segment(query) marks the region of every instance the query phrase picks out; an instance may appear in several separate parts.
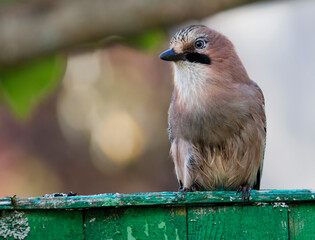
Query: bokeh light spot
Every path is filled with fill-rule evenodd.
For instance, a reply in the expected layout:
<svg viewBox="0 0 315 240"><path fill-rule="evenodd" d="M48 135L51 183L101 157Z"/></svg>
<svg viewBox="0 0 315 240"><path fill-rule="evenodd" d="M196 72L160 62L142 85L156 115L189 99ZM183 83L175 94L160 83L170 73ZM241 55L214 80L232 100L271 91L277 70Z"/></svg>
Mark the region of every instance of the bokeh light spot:
<svg viewBox="0 0 315 240"><path fill-rule="evenodd" d="M127 164L136 159L142 152L144 148L144 136L143 132L141 128L135 120L125 111L112 111L107 114L103 121L100 121L97 126L93 129L92 136L92 141L109 159L118 164L123 165ZM106 162L106 158L97 158L102 159Z"/></svg>

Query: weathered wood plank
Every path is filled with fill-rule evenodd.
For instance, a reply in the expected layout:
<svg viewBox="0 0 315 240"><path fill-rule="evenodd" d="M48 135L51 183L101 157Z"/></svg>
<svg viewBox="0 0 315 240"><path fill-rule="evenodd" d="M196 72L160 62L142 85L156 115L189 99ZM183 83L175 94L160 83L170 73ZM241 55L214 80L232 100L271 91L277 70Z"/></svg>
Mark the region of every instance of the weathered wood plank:
<svg viewBox="0 0 315 240"><path fill-rule="evenodd" d="M254 239L288 239L288 209L286 205L279 206L265 205L258 206L216 206L199 208L201 207L188 207L188 240L207 239L233 239L238 240L245 239L243 240Z"/></svg>
<svg viewBox="0 0 315 240"><path fill-rule="evenodd" d="M186 239L187 232L186 225L186 211L185 207L170 208L166 207L157 208L155 207L143 207L139 208L137 207L129 208L123 207L125 208L110 208L92 209L85 212L85 240L106 239L127 239L131 240L140 239L146 239L159 240L164 239L173 240Z"/></svg>
<svg viewBox="0 0 315 240"><path fill-rule="evenodd" d="M311 190L284 191L274 190L272 191L257 191L252 193L252 198L249 202L241 203L240 197L233 192L167 193L111 194L105 194L93 196L57 197L48 196L39 198L0 199L0 239L26 239L31 240L70 239L164 239L173 240L186 239L269 239L315 239L315 192ZM13 207L17 210L3 210Z"/></svg>
<svg viewBox="0 0 315 240"><path fill-rule="evenodd" d="M306 240L304 239L314 240L315 238L315 204L313 203L302 203L298 204L294 204L289 214L290 234L290 239L293 240Z"/></svg>
<svg viewBox="0 0 315 240"><path fill-rule="evenodd" d="M8 240L19 239L44 240L71 239L80 240L84 240L83 229L83 217L82 212L77 210L73 211L57 210L44 210L8 211L6 210L1 212L0 221L0 239L4 239Z"/></svg>
<svg viewBox="0 0 315 240"><path fill-rule="evenodd" d="M241 201L240 195L238 195L233 191L221 191L216 192L198 192L186 193L172 192L150 193L120 194L104 194L89 196L56 197L16 198L14 207L9 198L0 199L0 209L58 209L102 207L143 206L166 205L182 205L205 204L228 203L240 203ZM315 190L263 190L261 191L252 191L250 203L269 202L282 202L315 201Z"/></svg>

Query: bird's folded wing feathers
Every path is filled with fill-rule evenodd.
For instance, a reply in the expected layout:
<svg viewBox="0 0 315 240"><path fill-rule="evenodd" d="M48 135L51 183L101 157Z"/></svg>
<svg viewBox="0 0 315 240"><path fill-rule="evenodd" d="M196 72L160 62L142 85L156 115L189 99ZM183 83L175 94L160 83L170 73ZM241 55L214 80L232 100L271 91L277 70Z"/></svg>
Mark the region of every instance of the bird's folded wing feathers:
<svg viewBox="0 0 315 240"><path fill-rule="evenodd" d="M253 189L258 190L260 189L261 176L262 176L263 165L265 152L266 143L266 139L265 138L264 147L262 158L261 165L257 173L256 181L253 187ZM263 105L262 105L264 112L265 110L265 102L263 93L259 86L253 81L252 80L253 85L259 92L261 94L262 102ZM265 120L265 124L264 128L266 134L267 129L266 122Z"/></svg>

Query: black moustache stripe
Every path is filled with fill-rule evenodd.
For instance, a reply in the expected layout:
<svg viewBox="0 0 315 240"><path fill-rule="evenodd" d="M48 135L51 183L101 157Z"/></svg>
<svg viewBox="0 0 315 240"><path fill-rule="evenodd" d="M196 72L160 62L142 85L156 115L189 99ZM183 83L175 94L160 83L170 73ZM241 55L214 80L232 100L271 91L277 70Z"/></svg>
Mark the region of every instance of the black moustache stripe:
<svg viewBox="0 0 315 240"><path fill-rule="evenodd" d="M189 61L190 62L205 64L211 65L209 64L211 64L211 60L207 55L194 52L190 53L184 53L183 55L185 56L185 60Z"/></svg>

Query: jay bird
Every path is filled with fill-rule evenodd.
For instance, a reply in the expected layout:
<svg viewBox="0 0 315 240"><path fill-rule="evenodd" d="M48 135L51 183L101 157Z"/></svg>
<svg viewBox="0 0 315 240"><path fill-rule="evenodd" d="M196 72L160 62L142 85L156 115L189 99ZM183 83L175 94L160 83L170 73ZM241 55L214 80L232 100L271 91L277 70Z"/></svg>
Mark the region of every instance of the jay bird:
<svg viewBox="0 0 315 240"><path fill-rule="evenodd" d="M264 107L264 97L262 91L255 82L250 79L230 40L219 32L202 25L192 25L178 31L172 38L170 44L170 49L160 55L160 59L174 62L174 89L169 110L169 136L171 144L171 154L174 162L176 175L180 186L179 191L226 190L242 192L242 200L249 196L251 189L259 190L262 171L266 136L266 119Z"/></svg>

